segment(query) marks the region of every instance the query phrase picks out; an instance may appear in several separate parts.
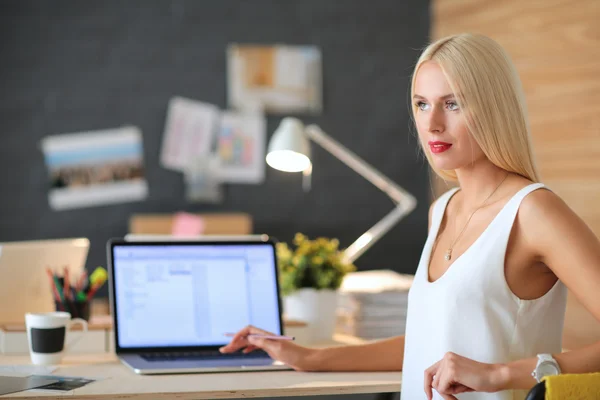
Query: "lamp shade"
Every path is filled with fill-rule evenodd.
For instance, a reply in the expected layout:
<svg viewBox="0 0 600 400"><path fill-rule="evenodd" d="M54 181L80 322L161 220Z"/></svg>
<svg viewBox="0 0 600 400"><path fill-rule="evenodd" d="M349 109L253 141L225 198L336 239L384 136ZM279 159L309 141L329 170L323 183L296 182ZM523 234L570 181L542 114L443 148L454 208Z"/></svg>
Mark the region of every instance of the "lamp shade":
<svg viewBox="0 0 600 400"><path fill-rule="evenodd" d="M299 119L287 117L283 119L279 126L274 133L269 143L266 159L267 164L275 169L287 172L298 172L303 171L310 167L311 163L310 158L310 147L308 139L304 131L304 125Z"/></svg>

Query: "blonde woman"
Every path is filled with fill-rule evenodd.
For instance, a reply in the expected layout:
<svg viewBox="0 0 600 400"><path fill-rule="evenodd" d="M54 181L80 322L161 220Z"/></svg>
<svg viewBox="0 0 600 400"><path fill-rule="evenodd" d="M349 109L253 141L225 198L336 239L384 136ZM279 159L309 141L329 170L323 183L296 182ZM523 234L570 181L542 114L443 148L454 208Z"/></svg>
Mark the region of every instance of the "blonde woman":
<svg viewBox="0 0 600 400"><path fill-rule="evenodd" d="M496 42L482 35L461 34L441 39L426 48L415 67L411 92L413 114L422 147L432 168L444 179L457 182L459 186L447 192L435 201L429 211L429 233L409 296L406 335L363 345L321 349L305 348L289 342L246 337L250 333L265 333L252 325L240 331L222 351L264 349L273 357L299 370L322 371L403 371L401 399L522 399L543 375L600 371L600 342L580 350L560 353L567 287L600 321L600 243L583 221L555 194L540 183L533 158L524 97L518 76L508 56Z"/></svg>

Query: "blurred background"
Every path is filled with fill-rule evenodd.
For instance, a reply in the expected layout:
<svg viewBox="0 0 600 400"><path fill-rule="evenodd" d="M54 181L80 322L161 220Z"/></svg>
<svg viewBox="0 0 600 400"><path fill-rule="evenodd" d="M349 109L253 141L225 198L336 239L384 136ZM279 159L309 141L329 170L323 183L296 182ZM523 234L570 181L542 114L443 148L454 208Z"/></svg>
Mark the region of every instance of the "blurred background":
<svg viewBox="0 0 600 400"><path fill-rule="evenodd" d="M106 264L105 244L108 238L129 234L129 222L134 214L189 212L240 212L250 215L254 233L266 233L287 242L299 231L309 236L337 237L344 248L390 211L394 204L374 186L318 146L313 146L313 171L311 192L303 192L300 174L288 174L268 168L263 181L258 184L223 183L221 203L186 202L183 173L164 168L159 161L170 99L177 96L212 104L227 111L227 48L229 44L316 45L322 53L322 111L317 115L294 113L306 123L318 123L321 128L418 198L418 208L358 260L359 269L385 268L414 273L427 232L427 214L430 189L426 160L419 153L409 118L408 92L411 72L420 50L427 43L430 33L430 8L426 1L261 1L106 1L90 3L73 1L9 1L0 3L0 24L3 60L0 66L0 152L0 177L4 188L0 203L0 241L83 236L91 239L88 268ZM49 180L40 141L50 135L113 128L132 124L141 130L148 195L140 201L53 211L48 202ZM270 137L284 115L266 115L266 135Z"/></svg>
<svg viewBox="0 0 600 400"><path fill-rule="evenodd" d="M514 0L406 0L306 0L104 1L100 2L20 0L0 2L0 182L0 241L85 237L91 240L87 269L106 264L105 242L137 230L136 218L158 214L164 218L183 212L210 216L226 214L241 217L250 233L266 233L289 243L297 232L339 239L341 247L347 246L391 210L392 204L383 193L318 146L313 146L311 191L303 191L301 174L288 174L260 165L257 179L244 182L224 179L212 184L212 192L199 199L189 195L191 171L174 168L164 161L173 98L182 98L214 107L221 112L235 112L228 91L232 84L228 50L233 45L312 46L320 51L319 103L315 109L264 113L263 149L284 116L292 115L307 123L314 123L417 198L417 208L355 262L358 270L388 269L401 273L414 274L427 233L427 212L430 202L451 186L432 176L420 150L410 118L409 89L411 73L420 51L431 41L453 33L468 32L487 34L504 46L517 66L525 89L536 157L543 182L564 199L598 236L600 231L600 7L598 0L541 0L525 2ZM133 125L132 139L142 155L144 186L124 201L61 207L52 202L51 158L44 144L47 137L76 132L99 132ZM570 297L566 324L571 348L591 341L591 333L599 333L598 323ZM216 141L206 152L221 154ZM210 175L204 165L203 185Z"/></svg>

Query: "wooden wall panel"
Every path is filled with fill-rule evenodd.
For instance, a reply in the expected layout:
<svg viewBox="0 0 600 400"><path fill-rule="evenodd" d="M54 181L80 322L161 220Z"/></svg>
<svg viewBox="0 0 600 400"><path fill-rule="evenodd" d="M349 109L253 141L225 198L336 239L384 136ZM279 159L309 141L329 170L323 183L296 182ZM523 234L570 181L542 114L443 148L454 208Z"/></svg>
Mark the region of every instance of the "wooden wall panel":
<svg viewBox="0 0 600 400"><path fill-rule="evenodd" d="M520 74L525 90L531 123L535 154L543 182L564 199L575 212L584 219L596 235L600 236L600 0L569 1L565 0L543 0L531 1L509 0L434 0L432 4L432 39L463 32L482 33L498 41L510 54ZM565 345L574 348L600 338L600 324L570 296L565 329ZM435 183L435 197L448 188L442 181ZM573 326L574 320L587 327L585 331L577 331Z"/></svg>
<svg viewBox="0 0 600 400"><path fill-rule="evenodd" d="M526 94L532 130L535 154L543 181L566 201L590 226L596 235L600 235L600 2L596 0L569 1L565 0L545 0L525 2L518 0L437 0L432 3L432 38L436 39L454 33L469 32L486 34L500 43L509 53L516 65L521 77Z"/></svg>

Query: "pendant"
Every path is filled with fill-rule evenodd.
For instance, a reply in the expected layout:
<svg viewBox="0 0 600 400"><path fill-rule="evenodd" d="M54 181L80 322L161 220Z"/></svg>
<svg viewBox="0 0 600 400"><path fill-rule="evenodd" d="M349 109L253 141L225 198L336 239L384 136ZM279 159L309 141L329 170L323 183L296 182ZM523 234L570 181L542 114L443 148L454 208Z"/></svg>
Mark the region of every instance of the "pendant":
<svg viewBox="0 0 600 400"><path fill-rule="evenodd" d="M451 257L452 249L449 249L446 251L445 258L446 261L450 261L451 259Z"/></svg>

